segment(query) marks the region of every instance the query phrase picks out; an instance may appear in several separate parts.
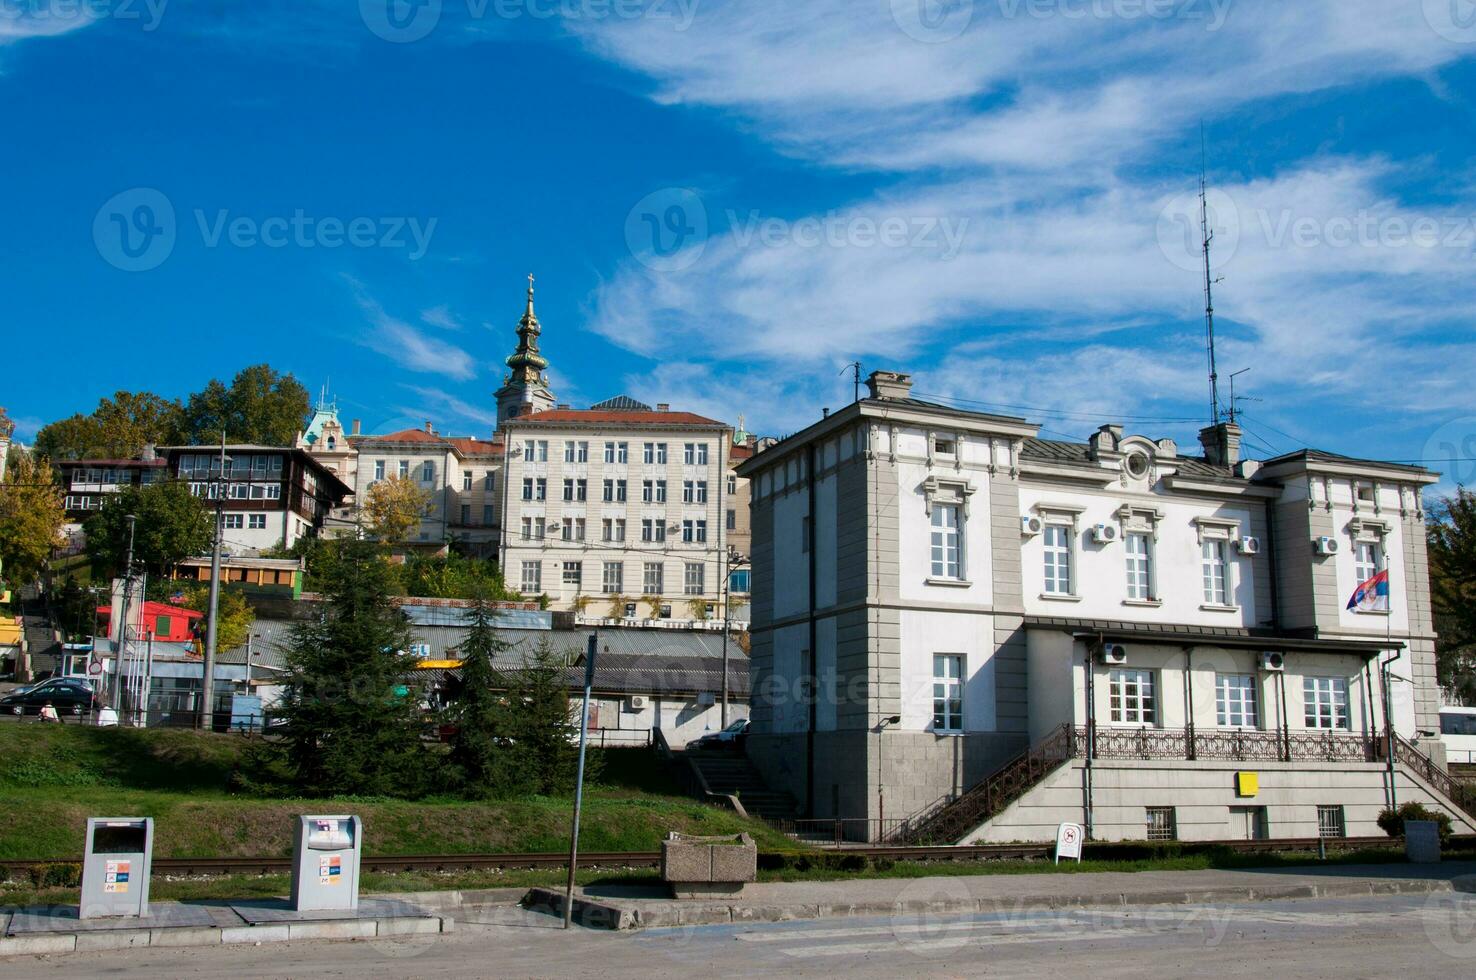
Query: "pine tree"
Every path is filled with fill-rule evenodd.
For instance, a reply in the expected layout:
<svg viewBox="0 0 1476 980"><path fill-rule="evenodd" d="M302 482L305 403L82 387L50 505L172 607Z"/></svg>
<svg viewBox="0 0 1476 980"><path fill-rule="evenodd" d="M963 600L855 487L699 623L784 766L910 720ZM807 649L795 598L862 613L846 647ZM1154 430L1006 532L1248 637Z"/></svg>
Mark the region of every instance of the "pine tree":
<svg viewBox="0 0 1476 980"><path fill-rule="evenodd" d="M454 702L449 714L457 730L448 756L458 788L468 796L493 796L506 793L516 780L510 770L512 752L517 751L507 739L508 711L505 699L494 691L496 676L494 660L511 646L496 635L492 622L490 605L483 593L476 596L467 618L468 634L460 649L462 664Z"/></svg>
<svg viewBox="0 0 1476 980"><path fill-rule="evenodd" d="M1431 508L1427 532L1432 601L1437 635L1437 672L1440 686L1459 702L1476 704L1476 493L1460 487L1454 496L1447 498Z"/></svg>
<svg viewBox="0 0 1476 980"><path fill-rule="evenodd" d="M517 781L525 791L546 795L566 794L572 791L577 771L578 705L571 705L567 683L568 657L555 652L545 638L513 677L508 689L509 737L517 749L511 770L517 774Z"/></svg>
<svg viewBox="0 0 1476 980"><path fill-rule="evenodd" d="M288 654L289 690L281 710L287 722L286 760L298 789L316 795L343 794L414 796L426 788L430 774L429 755L420 741L416 702L401 687L402 662L399 652L407 649L412 636L405 615L389 603L393 576L378 547L370 542L344 542L322 570L321 588L326 606L319 620L296 627Z"/></svg>

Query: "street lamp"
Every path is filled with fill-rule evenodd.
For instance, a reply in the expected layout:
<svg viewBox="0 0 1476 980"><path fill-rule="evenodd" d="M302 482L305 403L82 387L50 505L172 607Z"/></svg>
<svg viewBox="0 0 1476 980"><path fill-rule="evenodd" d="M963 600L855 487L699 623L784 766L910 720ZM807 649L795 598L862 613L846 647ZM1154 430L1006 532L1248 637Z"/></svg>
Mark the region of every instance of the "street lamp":
<svg viewBox="0 0 1476 980"><path fill-rule="evenodd" d="M878 735L878 841L884 840L885 828L883 766L883 756L884 744L883 733L889 726L901 724L901 715L894 715L882 719L875 728Z"/></svg>
<svg viewBox="0 0 1476 980"><path fill-rule="evenodd" d="M731 629L731 578L734 568L749 565L749 558L738 553L730 546L727 553L727 566L725 572L723 586L723 603L724 621L722 651L721 710L721 727L726 730L729 720L729 703L728 652L729 636Z"/></svg>

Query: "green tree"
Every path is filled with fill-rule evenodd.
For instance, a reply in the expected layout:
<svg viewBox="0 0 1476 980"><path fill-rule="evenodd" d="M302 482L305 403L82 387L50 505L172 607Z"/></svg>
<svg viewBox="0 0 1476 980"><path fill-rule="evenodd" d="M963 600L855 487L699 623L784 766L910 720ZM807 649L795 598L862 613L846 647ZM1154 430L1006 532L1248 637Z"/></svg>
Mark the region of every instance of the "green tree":
<svg viewBox="0 0 1476 980"><path fill-rule="evenodd" d="M75 415L44 426L37 434L35 451L52 459L108 458L113 459L135 459L147 444L169 444L181 441L183 434L181 408L177 401L170 401L150 392L130 392L119 390L110 398L102 398L91 415Z"/></svg>
<svg viewBox="0 0 1476 980"><path fill-rule="evenodd" d="M9 584L16 586L33 581L45 567L53 549L63 543L62 526L65 521L62 496L49 463L45 460L12 447L4 475L0 482L0 573Z"/></svg>
<svg viewBox="0 0 1476 980"><path fill-rule="evenodd" d="M572 791L577 769L577 719L568 694L567 674L570 657L556 653L546 639L540 642L533 653L511 677L507 689L508 720L506 729L509 740L517 749L507 768L509 787L544 795L557 795ZM594 777L587 765L587 776Z"/></svg>
<svg viewBox="0 0 1476 980"><path fill-rule="evenodd" d="M401 690L403 665L398 651L407 649L412 635L405 615L390 604L392 577L379 548L370 542L348 541L324 563L322 589L326 603L321 619L296 626L287 655L288 691L280 710L287 723L286 764L298 789L318 795L350 794L413 796L426 788L431 761L419 738L416 703Z"/></svg>
<svg viewBox="0 0 1476 980"><path fill-rule="evenodd" d="M408 478L392 477L376 482L370 487L363 505L368 532L377 540L389 544L402 543L430 512L431 495Z"/></svg>
<svg viewBox="0 0 1476 980"><path fill-rule="evenodd" d="M87 551L95 567L111 576L123 572L129 545L129 514L137 518L134 530L134 559L152 573L161 575L184 558L202 554L210 548L214 531L214 518L203 502L192 494L187 482L167 480L138 487L129 487L107 499L100 511L85 523Z"/></svg>
<svg viewBox="0 0 1476 980"><path fill-rule="evenodd" d="M421 597L497 600L509 600L521 598L506 588L500 571L495 563L489 560L465 556L452 551L444 555L411 554L400 568L401 587L405 595Z"/></svg>
<svg viewBox="0 0 1476 980"><path fill-rule="evenodd" d="M511 646L498 637L492 625L491 607L486 597L479 597L467 615L468 633L459 651L462 663L449 716L456 727L456 734L450 749L449 759L457 787L467 795L475 797L500 795L508 791L516 778L509 770L513 755L519 748L509 737L510 719L506 699L494 690L496 677L494 661Z"/></svg>
<svg viewBox="0 0 1476 980"><path fill-rule="evenodd" d="M240 585L224 584L219 593L217 603L217 649L221 651L230 650L245 644L255 621L255 614ZM171 594L181 593L185 597L174 604L209 616L209 583L188 584L158 579L149 582L150 598L166 602ZM202 619L200 637L204 638L204 624Z"/></svg>
<svg viewBox="0 0 1476 980"><path fill-rule="evenodd" d="M1437 632L1437 675L1440 685L1465 704L1476 703L1476 493L1461 487L1455 495L1430 508L1427 535L1432 604Z"/></svg>
<svg viewBox="0 0 1476 980"><path fill-rule="evenodd" d="M190 395L182 413L187 439L196 444L215 444L223 431L228 442L278 446L291 446L302 428L310 407L307 389L291 374L281 374L266 363L247 367L237 373L229 386L217 379L210 381L202 391Z"/></svg>

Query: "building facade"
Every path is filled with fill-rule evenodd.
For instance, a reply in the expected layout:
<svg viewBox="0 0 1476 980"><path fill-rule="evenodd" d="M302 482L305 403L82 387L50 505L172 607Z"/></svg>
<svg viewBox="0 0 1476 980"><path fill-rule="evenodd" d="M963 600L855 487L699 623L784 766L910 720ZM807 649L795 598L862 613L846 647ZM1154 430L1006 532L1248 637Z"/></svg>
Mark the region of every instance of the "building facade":
<svg viewBox="0 0 1476 980"><path fill-rule="evenodd" d="M642 620L720 618L727 544L724 516L731 428L718 421L621 397L586 410L557 408L504 419L501 430L508 448L505 466L503 543L504 573L510 586L527 595L547 595L556 609L574 609L601 617Z"/></svg>
<svg viewBox="0 0 1476 980"><path fill-rule="evenodd" d="M1241 459L1238 429L1227 422L1204 430L1198 453L1106 425L1085 443L1048 441L1027 420L966 411L912 399L908 376L877 372L869 395L742 464L753 495L753 729L748 750L773 783L792 792L813 817L870 817L869 837L956 840L1052 840L1058 822L1080 822L1101 839L1279 837L1379 833L1374 820L1389 798L1387 747L1398 757L1393 793L1450 810L1460 826L1476 824L1444 795L1436 678L1420 492L1436 478L1426 470L1308 451L1263 462ZM1392 611L1360 614L1343 608L1357 586L1388 567Z"/></svg>

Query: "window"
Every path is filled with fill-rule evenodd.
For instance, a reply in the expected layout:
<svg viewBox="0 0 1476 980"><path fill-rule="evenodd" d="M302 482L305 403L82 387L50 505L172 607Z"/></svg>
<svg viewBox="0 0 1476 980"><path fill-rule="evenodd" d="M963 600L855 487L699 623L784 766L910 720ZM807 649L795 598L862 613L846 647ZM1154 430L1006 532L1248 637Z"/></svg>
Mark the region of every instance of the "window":
<svg viewBox="0 0 1476 980"><path fill-rule="evenodd" d="M727 509L725 517L725 524L726 530L732 531L736 529L736 511L732 509Z"/></svg>
<svg viewBox="0 0 1476 980"><path fill-rule="evenodd" d="M741 569L730 572L729 587L731 592L738 593L746 593L750 592L751 586L751 574L749 569Z"/></svg>
<svg viewBox="0 0 1476 980"><path fill-rule="evenodd" d="M485 473L484 480L484 490L487 492L495 492L495 471L489 470Z"/></svg>
<svg viewBox="0 0 1476 980"><path fill-rule="evenodd" d="M379 481L385 479L386 461L382 459L375 461L374 468L374 480Z"/></svg>
<svg viewBox="0 0 1476 980"><path fill-rule="evenodd" d="M1347 684L1346 678L1328 677L1303 677L1304 706L1304 724L1307 729L1350 729Z"/></svg>
<svg viewBox="0 0 1476 980"><path fill-rule="evenodd" d="M642 502L651 503L654 499L654 481L650 480L644 480L642 484Z"/></svg>
<svg viewBox="0 0 1476 980"><path fill-rule="evenodd" d="M562 563L562 583L566 585L573 585L577 592L582 585L582 562L576 561L567 561Z"/></svg>
<svg viewBox="0 0 1476 980"><path fill-rule="evenodd" d="M264 530L267 526L266 519L267 514L249 514L247 523L248 529Z"/></svg>
<svg viewBox="0 0 1476 980"><path fill-rule="evenodd" d="M1153 600L1152 585L1151 537L1146 533L1137 532L1128 534L1125 540L1125 546L1127 581L1127 595L1130 600L1141 601Z"/></svg>
<svg viewBox="0 0 1476 980"><path fill-rule="evenodd" d="M682 526L682 541L688 543L704 543L707 539L707 522L703 520L684 520Z"/></svg>
<svg viewBox="0 0 1476 980"><path fill-rule="evenodd" d="M241 529L243 526L243 515L238 513L236 514L228 514L224 515L224 527L227 529Z"/></svg>
<svg viewBox="0 0 1476 980"><path fill-rule="evenodd" d="M1204 603L1221 606L1228 605L1226 554L1226 540L1218 538L1211 538L1204 541L1202 545L1202 574Z"/></svg>
<svg viewBox="0 0 1476 980"><path fill-rule="evenodd" d="M604 462L608 464L618 463L623 464L628 463L628 443L608 441L604 445Z"/></svg>
<svg viewBox="0 0 1476 980"><path fill-rule="evenodd" d="M684 503L694 503L694 481L683 481L683 495L682 499Z"/></svg>
<svg viewBox="0 0 1476 980"><path fill-rule="evenodd" d="M614 502L614 481L611 479L604 479L602 486L602 500L605 502Z"/></svg>
<svg viewBox="0 0 1476 980"><path fill-rule="evenodd" d="M957 445L955 440L951 438L936 438L934 442L934 451L936 455L952 457L957 455Z"/></svg>
<svg viewBox="0 0 1476 980"><path fill-rule="evenodd" d="M615 443L611 441L604 442L604 452L603 461L607 464L613 464L615 461Z"/></svg>
<svg viewBox="0 0 1476 980"><path fill-rule="evenodd" d="M482 512L482 524L487 525L495 524L495 512L494 505L483 505Z"/></svg>
<svg viewBox="0 0 1476 980"><path fill-rule="evenodd" d="M1317 810L1318 834L1319 838L1341 838L1346 836L1345 827L1344 809L1342 805L1318 805Z"/></svg>
<svg viewBox="0 0 1476 980"><path fill-rule="evenodd" d="M1146 812L1146 839L1150 841L1172 841L1177 839L1176 826L1175 807L1147 807Z"/></svg>
<svg viewBox="0 0 1476 980"><path fill-rule="evenodd" d="M603 562L602 591L607 594L620 594L623 590L623 563L619 562Z"/></svg>
<svg viewBox="0 0 1476 980"><path fill-rule="evenodd" d="M683 463L687 465L698 465L705 466L708 462L708 446L704 443L684 443Z"/></svg>
<svg viewBox="0 0 1476 980"><path fill-rule="evenodd" d="M460 508L460 522L463 527L471 524L471 509L470 505L463 504Z"/></svg>
<svg viewBox="0 0 1476 980"><path fill-rule="evenodd" d="M545 540L545 519L541 517L533 519L533 537L537 540Z"/></svg>
<svg viewBox="0 0 1476 980"><path fill-rule="evenodd" d="M701 504L707 503L708 498L706 481L697 481L695 489L695 502Z"/></svg>
<svg viewBox="0 0 1476 980"><path fill-rule="evenodd" d="M1045 593L1053 595L1072 595L1072 575L1071 530L1068 525L1058 524L1046 524L1044 531L1044 557Z"/></svg>
<svg viewBox="0 0 1476 980"><path fill-rule="evenodd" d="M664 590L664 565L659 562L646 562L643 568L643 592L647 595L660 596Z"/></svg>
<svg viewBox="0 0 1476 980"><path fill-rule="evenodd" d="M547 480L544 478L537 478L535 481L535 499L539 501L543 501L547 499Z"/></svg>
<svg viewBox="0 0 1476 980"><path fill-rule="evenodd" d="M960 522L960 507L956 504L935 503L932 508L931 525L931 574L932 578L961 579Z"/></svg>
<svg viewBox="0 0 1476 980"><path fill-rule="evenodd" d="M462 476L462 490L469 491L473 489L474 477L472 471L463 471Z"/></svg>
<svg viewBox="0 0 1476 980"><path fill-rule="evenodd" d="M699 562L685 563L684 572L684 593L688 595L702 595L705 590L705 566Z"/></svg>
<svg viewBox="0 0 1476 980"><path fill-rule="evenodd" d="M608 542L625 541L625 519L615 519L605 518L602 522L602 540Z"/></svg>
<svg viewBox="0 0 1476 980"><path fill-rule="evenodd" d="M1216 674L1216 696L1217 722L1220 727L1257 728L1257 703L1255 679L1254 675L1230 674Z"/></svg>
<svg viewBox="0 0 1476 980"><path fill-rule="evenodd" d="M1116 669L1109 673L1109 687L1110 719L1112 723L1149 726L1156 724L1156 705L1152 671Z"/></svg>
<svg viewBox="0 0 1476 980"><path fill-rule="evenodd" d="M581 479L564 479L563 484L563 500L571 502L576 501L583 502L587 500L587 480Z"/></svg>
<svg viewBox="0 0 1476 980"><path fill-rule="evenodd" d="M1383 566L1380 544L1372 542L1357 542L1355 548L1355 579L1360 584L1365 583L1377 575Z"/></svg>
<svg viewBox="0 0 1476 980"><path fill-rule="evenodd" d="M429 460L423 463L421 470L420 483L427 485L435 483L435 464Z"/></svg>
<svg viewBox="0 0 1476 980"><path fill-rule="evenodd" d="M621 479L616 481L615 492L615 502L627 502L627 480Z"/></svg>
<svg viewBox="0 0 1476 980"><path fill-rule="evenodd" d="M531 501L533 497L534 480L531 478L524 478L523 482L522 499L526 501Z"/></svg>
<svg viewBox="0 0 1476 980"><path fill-rule="evenodd" d="M522 561L521 566L521 586L520 591L526 594L537 594L542 591L541 580L541 563L537 561Z"/></svg>
<svg viewBox="0 0 1476 980"><path fill-rule="evenodd" d="M658 465L664 465L668 462L667 447L667 443L657 443L655 446L655 463Z"/></svg>
<svg viewBox="0 0 1476 980"><path fill-rule="evenodd" d="M729 496L737 495L737 478L733 475L728 475L726 482L726 491Z"/></svg>
<svg viewBox="0 0 1476 980"><path fill-rule="evenodd" d="M933 730L937 732L959 732L963 730L962 708L963 698L962 669L963 657L958 655L935 655L933 659Z"/></svg>
<svg viewBox="0 0 1476 980"><path fill-rule="evenodd" d="M549 443L545 440L539 440L536 444L536 461L545 463L548 459L548 451Z"/></svg>
<svg viewBox="0 0 1476 980"><path fill-rule="evenodd" d="M531 517L523 517L521 524L521 536L523 540L532 540L533 525Z"/></svg>
<svg viewBox="0 0 1476 980"><path fill-rule="evenodd" d="M655 502L664 503L667 501L667 481L658 479L655 483Z"/></svg>
<svg viewBox="0 0 1476 980"><path fill-rule="evenodd" d="M575 443L572 441L564 441L564 462L571 463L575 462Z"/></svg>
<svg viewBox="0 0 1476 980"><path fill-rule="evenodd" d="M666 526L664 520L642 519L642 541L649 542L664 542L666 537Z"/></svg>
<svg viewBox="0 0 1476 980"><path fill-rule="evenodd" d="M618 542L624 542L626 539L626 519L619 518L614 520L614 540Z"/></svg>
<svg viewBox="0 0 1476 980"><path fill-rule="evenodd" d="M574 535L573 540L578 541L584 541L586 538L586 531L587 523L585 518L576 518L573 520L574 530Z"/></svg>
<svg viewBox="0 0 1476 980"><path fill-rule="evenodd" d="M409 460L398 460L397 474L400 479L406 479L409 475Z"/></svg>
<svg viewBox="0 0 1476 980"><path fill-rule="evenodd" d="M650 465L655 463L655 444L651 442L646 442L643 447L643 463Z"/></svg>

